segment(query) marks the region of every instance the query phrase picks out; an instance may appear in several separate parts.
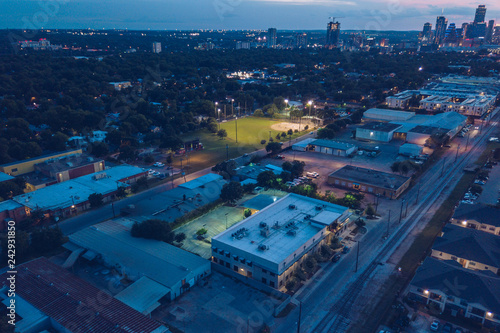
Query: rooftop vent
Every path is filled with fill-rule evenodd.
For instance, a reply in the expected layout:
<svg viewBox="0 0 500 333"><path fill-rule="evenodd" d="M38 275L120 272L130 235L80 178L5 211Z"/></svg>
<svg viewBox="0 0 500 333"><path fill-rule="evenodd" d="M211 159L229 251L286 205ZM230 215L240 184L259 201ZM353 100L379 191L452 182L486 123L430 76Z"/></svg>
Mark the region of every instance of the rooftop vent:
<svg viewBox="0 0 500 333"><path fill-rule="evenodd" d="M262 244L258 246L258 249L262 251L265 251L269 249L269 247L263 244Z"/></svg>
<svg viewBox="0 0 500 333"><path fill-rule="evenodd" d="M265 222L260 222L259 226L262 228L263 228L267 227L267 223Z"/></svg>
<svg viewBox="0 0 500 333"><path fill-rule="evenodd" d="M316 210L319 211L323 209L323 207L318 205L318 206L315 207Z"/></svg>
<svg viewBox="0 0 500 333"><path fill-rule="evenodd" d="M287 233L287 235L296 236L296 230L289 230Z"/></svg>
<svg viewBox="0 0 500 333"><path fill-rule="evenodd" d="M268 227L261 229L260 232L261 235L267 238L268 236L269 238L270 231Z"/></svg>
<svg viewBox="0 0 500 333"><path fill-rule="evenodd" d="M296 206L292 204L290 204L289 207L289 209L296 209Z"/></svg>

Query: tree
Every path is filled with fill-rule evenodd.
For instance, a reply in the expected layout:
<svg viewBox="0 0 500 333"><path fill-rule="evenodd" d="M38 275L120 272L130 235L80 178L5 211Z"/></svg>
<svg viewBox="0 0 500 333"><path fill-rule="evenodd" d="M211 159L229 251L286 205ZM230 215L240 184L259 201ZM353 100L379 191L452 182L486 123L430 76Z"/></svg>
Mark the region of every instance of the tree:
<svg viewBox="0 0 500 333"><path fill-rule="evenodd" d="M211 122L207 124L207 126L208 130L212 133L217 133L218 129L218 127L217 123L213 122Z"/></svg>
<svg viewBox="0 0 500 333"><path fill-rule="evenodd" d="M483 190L483 189L480 185L476 184L472 184L470 188L470 192L476 194L481 194Z"/></svg>
<svg viewBox="0 0 500 333"><path fill-rule="evenodd" d="M143 158L145 159L143 159L146 164L150 164L154 162L155 161L154 157L150 154L148 154Z"/></svg>
<svg viewBox="0 0 500 333"><path fill-rule="evenodd" d="M186 237L185 233L181 233L183 232L179 233L176 233L174 238L177 243L182 243L186 238Z"/></svg>
<svg viewBox="0 0 500 333"><path fill-rule="evenodd" d="M279 142L271 142L266 145L266 150L267 152L271 152L272 154L276 154L281 151L281 146Z"/></svg>
<svg viewBox="0 0 500 333"><path fill-rule="evenodd" d="M55 227L38 229L31 233L31 239L30 252L39 256L45 253L53 250L59 247L63 244L65 240L64 235L61 230L58 226Z"/></svg>
<svg viewBox="0 0 500 333"><path fill-rule="evenodd" d="M163 149L169 149L174 151L179 149L183 147L184 146L184 142L179 137L175 136L166 136L161 142L159 147Z"/></svg>
<svg viewBox="0 0 500 333"><path fill-rule="evenodd" d="M293 130L291 129L290 128L287 132L287 133L289 136L293 135Z"/></svg>
<svg viewBox="0 0 500 333"><path fill-rule="evenodd" d="M267 141L263 139L263 141L262 139L260 143L263 145L266 144Z"/></svg>
<svg viewBox="0 0 500 333"><path fill-rule="evenodd" d="M243 197L243 189L240 183L238 182L231 182L226 184L222 187L221 192L220 198L223 200L232 204Z"/></svg>
<svg viewBox="0 0 500 333"><path fill-rule="evenodd" d="M292 167L290 171L292 176L292 178L297 178L302 176L304 171L305 163L306 162L296 160L292 162Z"/></svg>
<svg viewBox="0 0 500 333"><path fill-rule="evenodd" d="M93 142L89 147L89 152L93 154L93 155L97 157L101 157L106 155L110 152L109 151L107 144L104 142Z"/></svg>
<svg viewBox="0 0 500 333"><path fill-rule="evenodd" d="M126 189L124 186L119 186L117 190L115 195L116 195L117 198L124 198L126 195L127 194Z"/></svg>
<svg viewBox="0 0 500 333"><path fill-rule="evenodd" d="M94 193L89 195L88 200L92 208L96 208L102 206L103 204L103 195L99 193Z"/></svg>
<svg viewBox="0 0 500 333"><path fill-rule="evenodd" d="M271 187L273 186L275 181L276 181L276 175L271 171L263 171L265 172L261 172L257 177L257 181L260 186L267 186Z"/></svg>
<svg viewBox="0 0 500 333"><path fill-rule="evenodd" d="M394 173L399 171L401 163L401 162L396 161L396 162L393 163L390 167L392 172L394 172Z"/></svg>
<svg viewBox="0 0 500 333"><path fill-rule="evenodd" d="M135 222L131 230L131 235L134 237L150 239L154 239L168 243L172 243L175 237L173 232L172 232L170 223L162 220L156 219L151 219L140 222L142 223Z"/></svg>
<svg viewBox="0 0 500 333"><path fill-rule="evenodd" d="M374 207L370 204L369 204L366 209L365 212L367 216L371 218L372 217L376 214Z"/></svg>
<svg viewBox="0 0 500 333"><path fill-rule="evenodd" d="M137 153L134 148L128 145L124 145L119 148L120 153L119 158L122 160L135 160L137 156Z"/></svg>
<svg viewBox="0 0 500 333"><path fill-rule="evenodd" d="M335 137L336 136L336 132L334 130L327 128L321 128L323 129L319 129L317 133L317 137L320 139L331 139Z"/></svg>
<svg viewBox="0 0 500 333"><path fill-rule="evenodd" d="M256 109L253 114L256 117L264 117L264 113L263 113L262 109Z"/></svg>
<svg viewBox="0 0 500 333"><path fill-rule="evenodd" d="M217 132L217 136L221 139L225 139L223 138L227 137L227 131L225 129L221 129Z"/></svg>
<svg viewBox="0 0 500 333"><path fill-rule="evenodd" d="M244 210L244 217L246 218L252 215L252 213L251 209L248 208Z"/></svg>
<svg viewBox="0 0 500 333"><path fill-rule="evenodd" d="M47 145L47 148L54 151L62 151L66 150L66 142L67 142L69 138L64 134L60 132L57 132L52 136Z"/></svg>

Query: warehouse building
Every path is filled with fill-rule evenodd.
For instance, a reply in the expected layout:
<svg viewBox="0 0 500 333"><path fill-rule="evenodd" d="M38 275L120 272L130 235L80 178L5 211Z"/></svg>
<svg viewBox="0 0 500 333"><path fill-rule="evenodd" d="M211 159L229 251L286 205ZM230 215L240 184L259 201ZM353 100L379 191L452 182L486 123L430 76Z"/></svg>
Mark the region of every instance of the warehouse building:
<svg viewBox="0 0 500 333"><path fill-rule="evenodd" d="M170 332L166 327L114 298L108 293L97 288L72 274L67 270L43 257L18 265L15 280L15 308L16 312L15 331L25 333L48 332L102 332L125 333L166 333ZM0 278L0 299L3 304L9 304L9 297L10 281L6 279L12 274L4 273Z"/></svg>
<svg viewBox="0 0 500 333"><path fill-rule="evenodd" d="M368 110L363 113L363 121L379 121L383 122L400 121L406 121L415 116L415 112L403 111L387 109L372 108Z"/></svg>
<svg viewBox="0 0 500 333"><path fill-rule="evenodd" d="M311 150L318 152L335 156L339 156L344 157L354 154L357 150L358 147L352 144L347 143L338 141L321 139L312 141L309 145Z"/></svg>
<svg viewBox="0 0 500 333"><path fill-rule="evenodd" d="M391 199L395 199L409 187L411 178L404 176L392 174L370 169L347 165L332 173L328 177L328 183L336 187L363 192L380 195Z"/></svg>
<svg viewBox="0 0 500 333"><path fill-rule="evenodd" d="M212 238L212 261L221 271L230 270L231 274L236 273L242 279L251 278L273 288L279 289L283 288L295 269L308 255L318 251L322 243L332 235L331 230L348 223L350 214L348 208L318 200L294 194L288 194L220 234Z"/></svg>
<svg viewBox="0 0 500 333"><path fill-rule="evenodd" d="M102 194L104 203L112 200L120 187L128 188L132 184L138 179L148 174L140 168L128 165L120 165L95 174L91 174L39 189L31 192L16 196L12 200L26 207L27 211L37 210L42 212L48 216L61 217L67 217L90 208L89 196L93 194Z"/></svg>
<svg viewBox="0 0 500 333"><path fill-rule="evenodd" d="M0 165L0 171L12 176L16 176L25 174L31 172L35 171L35 165L50 160L59 158L65 156L77 154L82 154L82 149L75 149L77 150L72 150L45 155L36 157L29 159L14 162L2 165Z"/></svg>
<svg viewBox="0 0 500 333"><path fill-rule="evenodd" d="M121 274L135 282L118 297L125 303L135 308L142 313L150 312L160 305L160 299L173 300L188 290L200 280L211 274L210 261L176 247L170 244L161 241L132 237L130 231L133 225L134 221L126 219L120 219L104 222L84 229L69 236L69 242L63 245L71 251L82 249L87 251L81 256L88 260L99 260L108 267L116 269ZM155 297L145 297L150 295Z"/></svg>
<svg viewBox="0 0 500 333"><path fill-rule="evenodd" d="M421 154L423 150L424 149L420 146L415 144L408 143L404 143L399 149L399 153L400 155L409 156L417 156Z"/></svg>
<svg viewBox="0 0 500 333"><path fill-rule="evenodd" d="M393 135L395 131L402 127L402 125L390 123L382 122L370 122L356 129L356 139L361 140L368 140L373 141L388 142L393 139Z"/></svg>

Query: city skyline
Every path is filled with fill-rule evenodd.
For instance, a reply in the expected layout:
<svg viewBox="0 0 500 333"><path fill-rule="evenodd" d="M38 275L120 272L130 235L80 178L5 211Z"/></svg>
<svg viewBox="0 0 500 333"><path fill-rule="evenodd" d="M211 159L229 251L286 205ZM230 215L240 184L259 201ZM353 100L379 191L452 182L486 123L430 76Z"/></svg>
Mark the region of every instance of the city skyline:
<svg viewBox="0 0 500 333"><path fill-rule="evenodd" d="M380 30L419 31L425 22L435 22L436 17L441 15L442 11L449 22L459 25L464 22L472 22L478 5L483 4L487 7L486 21L500 19L500 5L492 2L452 2L447 0L438 2L424 1L401 4L397 1L379 2L374 0L358 2L348 1L301 0L295 1L269 0L256 0L236 1L214 0L160 1L154 0L138 3L126 0L120 2L113 0L97 2L93 0L84 0L73 2L55 0L44 2L28 1L21 7L19 3L0 0L2 11L0 18L2 24L1 28L73 28L150 30L233 29L237 30L252 29L266 29L273 26L280 30L323 30L329 16L341 17L339 21L343 30Z"/></svg>

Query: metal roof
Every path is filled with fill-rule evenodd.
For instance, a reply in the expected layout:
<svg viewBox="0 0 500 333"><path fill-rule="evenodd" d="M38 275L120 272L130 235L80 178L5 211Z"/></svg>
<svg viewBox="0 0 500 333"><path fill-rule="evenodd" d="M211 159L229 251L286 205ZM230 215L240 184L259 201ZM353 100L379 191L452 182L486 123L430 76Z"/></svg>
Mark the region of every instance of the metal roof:
<svg viewBox="0 0 500 333"><path fill-rule="evenodd" d="M2 182L14 179L14 177L2 172L0 172L0 182Z"/></svg>
<svg viewBox="0 0 500 333"><path fill-rule="evenodd" d="M496 227L500 227L500 208L488 205L482 204L465 204L461 203L455 211L452 218L458 220L474 220L480 223L491 225Z"/></svg>
<svg viewBox="0 0 500 333"><path fill-rule="evenodd" d="M83 280L70 273L70 272L42 257L17 266L16 285L16 294L44 313L60 325L71 331L94 332L125 333L168 332L167 328L140 313ZM8 286L7 273L3 273L0 277L0 283L4 286ZM105 301L107 305L96 308L95 300ZM82 311L86 311L89 315L82 315Z"/></svg>
<svg viewBox="0 0 500 333"><path fill-rule="evenodd" d="M159 300L170 292L170 289L144 276L116 295L115 298L146 316L160 305Z"/></svg>
<svg viewBox="0 0 500 333"><path fill-rule="evenodd" d="M341 150L346 150L357 147L355 145L344 142L330 140L322 139L317 139L310 143L312 145L329 148Z"/></svg>
<svg viewBox="0 0 500 333"><path fill-rule="evenodd" d="M100 254L104 257L117 262L124 266L140 272L145 276L171 289L177 284L184 279L193 271L198 269L204 265L210 266L210 262L198 256L161 241L132 237L130 231L134 222L126 219L119 219L105 222L84 229L69 236L69 240L73 243L79 246L93 251Z"/></svg>
<svg viewBox="0 0 500 333"><path fill-rule="evenodd" d="M192 180L183 184L177 186L189 189L195 189L203 186L213 181L222 179L223 177L217 174L211 173L205 175Z"/></svg>
<svg viewBox="0 0 500 333"><path fill-rule="evenodd" d="M387 173L376 170L358 167L354 166L347 165L330 174L331 177L348 180L349 181L362 183L393 190L396 190L408 181L410 177Z"/></svg>

